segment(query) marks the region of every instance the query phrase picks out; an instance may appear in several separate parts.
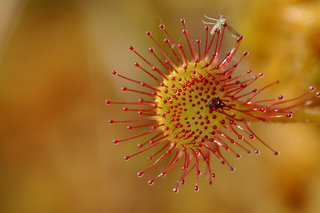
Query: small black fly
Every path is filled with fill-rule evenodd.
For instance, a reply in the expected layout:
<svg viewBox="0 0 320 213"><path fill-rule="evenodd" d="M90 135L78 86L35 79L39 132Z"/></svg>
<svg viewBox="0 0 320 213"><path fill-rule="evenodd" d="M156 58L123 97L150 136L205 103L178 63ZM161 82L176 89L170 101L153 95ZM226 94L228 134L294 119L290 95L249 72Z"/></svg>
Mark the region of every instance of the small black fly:
<svg viewBox="0 0 320 213"><path fill-rule="evenodd" d="M209 109L217 109L222 108L228 106L218 97L213 97L209 102L207 106L208 106Z"/></svg>

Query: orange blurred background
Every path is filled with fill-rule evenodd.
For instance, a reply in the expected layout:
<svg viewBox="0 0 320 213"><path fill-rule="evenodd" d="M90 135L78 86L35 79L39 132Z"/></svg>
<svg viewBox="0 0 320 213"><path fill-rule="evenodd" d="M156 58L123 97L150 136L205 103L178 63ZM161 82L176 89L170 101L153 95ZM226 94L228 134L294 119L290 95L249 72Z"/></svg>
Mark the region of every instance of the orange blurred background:
<svg viewBox="0 0 320 213"><path fill-rule="evenodd" d="M111 70L116 69L123 74L143 80L144 76L134 70L133 64L137 59L127 48L131 44L145 52L152 43L146 37L144 32L151 29L160 40L159 24L163 22L175 37L181 37L179 19L185 17L192 36L200 38L203 34L203 13L216 18L220 13L229 17L228 23L245 36L241 51L248 50L252 54L243 62L242 69L253 69L255 73L264 72L263 84L279 79L281 84L272 91L292 97L304 92L310 84L320 86L320 1L278 0L217 1L203 0L192 1L148 0L119 1L104 0L1 0L0 5L0 156L1 179L0 212L247 212L320 212L320 141L319 124L273 124L257 123L253 128L264 140L282 153L278 158L264 148L259 156L243 156L241 160L231 160L238 170L231 174L227 168L218 166L216 170L218 176L213 186L208 186L205 178L200 179L200 192L194 193L192 177L177 195L172 192L179 168L174 169L167 177L150 187L146 178L137 178L136 173L147 166L148 162L142 157L125 162L122 156L136 151L135 146L113 146L112 139L129 135L123 127L107 125L105 121L109 119L125 119L128 115L121 112L121 107L105 106L104 102L107 97L113 100L133 100L121 93L120 88L126 82L112 77Z"/></svg>

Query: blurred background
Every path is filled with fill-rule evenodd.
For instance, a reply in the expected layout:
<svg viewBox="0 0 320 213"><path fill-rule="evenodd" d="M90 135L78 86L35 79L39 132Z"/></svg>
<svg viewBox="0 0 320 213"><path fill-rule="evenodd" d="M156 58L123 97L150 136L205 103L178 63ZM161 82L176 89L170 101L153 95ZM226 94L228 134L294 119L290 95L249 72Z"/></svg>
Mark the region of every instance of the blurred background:
<svg viewBox="0 0 320 213"><path fill-rule="evenodd" d="M259 83L263 85L279 79L281 84L270 91L292 97L299 95L311 85L320 85L320 2L316 0L262 0L258 1L204 0L191 1L183 0L116 0L0 0L0 190L0 212L175 212L320 212L320 137L319 124L273 124L257 123L253 127L257 134L282 154L275 158L272 153L261 147L262 155L243 155L241 160L230 160L237 170L233 174L225 167L217 167L215 171L218 175L212 187L207 185L207 178L200 178L200 193L193 192L194 181L191 177L176 195L172 190L181 170L177 168L153 186L147 184L148 177L137 178L136 173L147 166L148 162L142 156L125 163L123 156L136 151L136 146L124 145L114 146L111 139L129 137L124 126L108 125L105 120L135 118L135 114L122 114L120 106L105 106L104 99L119 100L133 100L122 93L120 89L126 82L112 77L111 72L114 68L123 74L143 80L146 76L134 70L133 63L139 59L127 49L132 44L142 53L147 53L147 48L153 45L145 35L145 30L151 30L158 39L162 35L158 28L159 23L165 23L168 30L177 40L181 38L179 18L186 18L192 37L203 38L203 13L214 18L222 14L228 17L228 23L245 37L240 50L247 50L251 53L241 65L243 69L253 69L255 73L264 72L265 76ZM151 170L150 175L158 174Z"/></svg>

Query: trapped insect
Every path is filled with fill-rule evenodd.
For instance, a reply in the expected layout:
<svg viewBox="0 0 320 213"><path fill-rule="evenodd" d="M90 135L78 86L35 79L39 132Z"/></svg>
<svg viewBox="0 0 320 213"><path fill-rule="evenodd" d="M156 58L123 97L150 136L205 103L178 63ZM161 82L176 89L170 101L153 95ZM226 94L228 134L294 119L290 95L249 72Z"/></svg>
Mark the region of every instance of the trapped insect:
<svg viewBox="0 0 320 213"><path fill-rule="evenodd" d="M220 30L221 32L221 28L225 25L226 21L227 18L225 16L221 15L220 14L219 19L215 19L207 16L208 15L204 15L204 17L215 22L207 22L203 20L202 19L202 23L209 25L214 25L210 32L211 36L212 35L214 34L216 30ZM240 34L230 26L228 25L226 25L227 30L230 31L233 37L238 38L242 37L242 35Z"/></svg>
<svg viewBox="0 0 320 213"><path fill-rule="evenodd" d="M211 99L208 104L208 108L211 109L217 109L222 108L227 106L218 96L217 98L215 97Z"/></svg>

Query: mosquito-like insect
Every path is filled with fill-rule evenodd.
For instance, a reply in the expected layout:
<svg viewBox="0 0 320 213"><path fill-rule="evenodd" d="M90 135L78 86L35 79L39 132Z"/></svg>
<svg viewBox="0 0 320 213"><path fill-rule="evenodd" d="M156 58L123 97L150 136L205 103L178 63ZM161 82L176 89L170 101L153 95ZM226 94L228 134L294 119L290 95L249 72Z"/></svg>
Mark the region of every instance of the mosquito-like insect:
<svg viewBox="0 0 320 213"><path fill-rule="evenodd" d="M224 25L226 21L227 17L226 17L222 15L219 16L219 19L215 19L204 15L204 17L211 21L215 21L213 22L207 22L203 20L202 19L202 23L209 25L214 25L209 33L213 35L217 29L221 31L221 29ZM238 32L228 25L226 27L228 31L230 31L233 37L238 38L242 37L242 35L238 33Z"/></svg>

